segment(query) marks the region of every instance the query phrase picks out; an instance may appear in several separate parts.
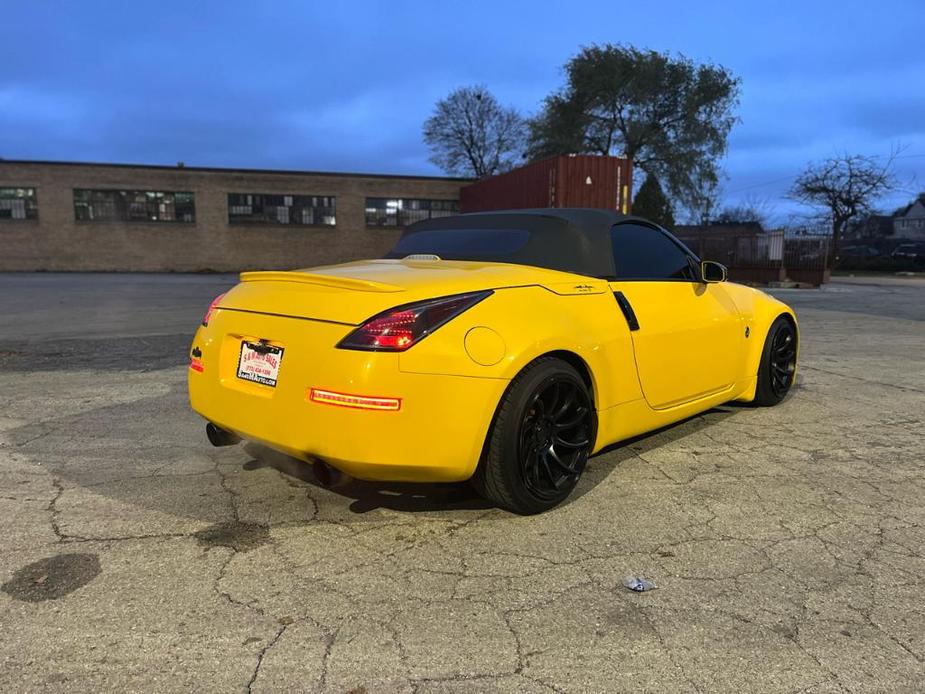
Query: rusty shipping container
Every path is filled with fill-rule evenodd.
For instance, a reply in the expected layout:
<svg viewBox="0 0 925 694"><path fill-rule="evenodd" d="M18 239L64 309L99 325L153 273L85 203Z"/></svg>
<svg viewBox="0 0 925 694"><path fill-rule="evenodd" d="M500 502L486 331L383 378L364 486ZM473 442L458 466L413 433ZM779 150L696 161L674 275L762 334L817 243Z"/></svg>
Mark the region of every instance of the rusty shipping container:
<svg viewBox="0 0 925 694"><path fill-rule="evenodd" d="M460 194L461 212L470 212L505 209L584 207L615 210L625 213L630 211L632 183L632 168L629 159L611 156L589 155L562 155L534 162L505 173L484 179L463 187Z"/></svg>

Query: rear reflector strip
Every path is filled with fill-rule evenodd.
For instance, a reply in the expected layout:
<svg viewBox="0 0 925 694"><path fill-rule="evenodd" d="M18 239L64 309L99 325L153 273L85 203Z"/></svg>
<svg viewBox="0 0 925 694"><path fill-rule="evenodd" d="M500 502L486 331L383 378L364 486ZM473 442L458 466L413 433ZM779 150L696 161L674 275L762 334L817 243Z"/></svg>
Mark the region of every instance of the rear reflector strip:
<svg viewBox="0 0 925 694"><path fill-rule="evenodd" d="M196 358L191 358L189 368L200 373L204 371L204 366L201 360Z"/></svg>
<svg viewBox="0 0 925 694"><path fill-rule="evenodd" d="M309 399L314 402L331 405L359 409L387 411L398 411L401 407L401 398L374 397L343 393L333 391L310 388Z"/></svg>

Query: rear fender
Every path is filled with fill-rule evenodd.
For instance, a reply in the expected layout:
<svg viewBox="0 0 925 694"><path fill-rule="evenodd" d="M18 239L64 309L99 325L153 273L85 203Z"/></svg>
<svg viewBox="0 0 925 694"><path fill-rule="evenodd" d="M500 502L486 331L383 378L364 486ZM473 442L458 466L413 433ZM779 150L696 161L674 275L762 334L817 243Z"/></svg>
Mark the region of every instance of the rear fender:
<svg viewBox="0 0 925 694"><path fill-rule="evenodd" d="M571 352L584 362L591 377L596 407L600 410L641 396L628 327L611 293L560 295L538 285L498 290L491 296L451 321L400 356L400 369L405 372L442 374L511 380L527 365L540 356L557 351Z"/></svg>

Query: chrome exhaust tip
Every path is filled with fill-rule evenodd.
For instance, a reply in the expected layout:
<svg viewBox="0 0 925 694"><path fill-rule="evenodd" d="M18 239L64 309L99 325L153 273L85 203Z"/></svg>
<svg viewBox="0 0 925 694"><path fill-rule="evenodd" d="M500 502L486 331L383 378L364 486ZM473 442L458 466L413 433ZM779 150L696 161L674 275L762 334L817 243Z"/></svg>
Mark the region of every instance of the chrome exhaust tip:
<svg viewBox="0 0 925 694"><path fill-rule="evenodd" d="M221 447L235 445L241 441L240 437L233 433L223 429L210 422L206 424L206 432L209 442L216 447Z"/></svg>

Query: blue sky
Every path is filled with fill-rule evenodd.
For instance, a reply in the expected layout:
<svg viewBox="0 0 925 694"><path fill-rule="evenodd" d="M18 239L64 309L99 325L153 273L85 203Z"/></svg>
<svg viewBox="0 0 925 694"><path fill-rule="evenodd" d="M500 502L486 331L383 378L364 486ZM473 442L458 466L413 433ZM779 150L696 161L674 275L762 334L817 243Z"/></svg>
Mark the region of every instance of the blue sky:
<svg viewBox="0 0 925 694"><path fill-rule="evenodd" d="M900 144L906 148L897 163L905 189L881 202L884 208L896 207L925 185L925 1L681 2L638 3L613 1L549 2L249 2L76 3L34 0L4 8L0 61L0 154L4 158L132 162L220 166L435 174L419 132L435 101L457 86L484 83L504 102L534 114L544 96L563 83L562 65L582 44L624 42L722 64L742 78L741 103L725 161L725 201L735 204L747 197L765 199L780 218L795 208L782 199L795 174L809 161L844 151L881 156Z"/></svg>

